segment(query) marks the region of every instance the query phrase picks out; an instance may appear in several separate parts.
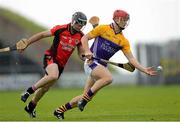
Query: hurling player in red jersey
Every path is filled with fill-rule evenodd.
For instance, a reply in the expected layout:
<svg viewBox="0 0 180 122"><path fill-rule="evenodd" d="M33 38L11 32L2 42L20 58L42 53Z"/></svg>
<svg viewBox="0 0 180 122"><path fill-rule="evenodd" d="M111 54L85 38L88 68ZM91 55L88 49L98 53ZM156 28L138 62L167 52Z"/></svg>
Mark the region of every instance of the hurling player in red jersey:
<svg viewBox="0 0 180 122"><path fill-rule="evenodd" d="M47 31L44 31L36 34L25 40L27 44L27 46L43 38L54 36L53 44L52 45L50 49L46 50L44 57L44 68L46 73L45 74L42 78L30 87L21 95L21 99L23 102L27 102L26 101L31 94L35 93L28 105L24 108L27 113L32 117L36 117L35 108L37 104L39 101L48 90L58 79L63 71L64 67L72 53L77 46L78 50L78 54L81 56L83 49L80 41L83 34L81 30L85 26L87 22L87 18L85 14L81 12L77 12L73 14L71 23L63 25L58 25ZM24 50L19 50L17 51L21 52Z"/></svg>

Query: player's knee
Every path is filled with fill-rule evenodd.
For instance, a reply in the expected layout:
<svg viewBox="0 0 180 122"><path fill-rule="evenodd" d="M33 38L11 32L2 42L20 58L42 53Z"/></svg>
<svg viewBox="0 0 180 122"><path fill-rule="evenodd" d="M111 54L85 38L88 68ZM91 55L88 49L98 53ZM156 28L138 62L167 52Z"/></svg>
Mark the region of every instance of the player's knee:
<svg viewBox="0 0 180 122"><path fill-rule="evenodd" d="M111 84L113 80L112 76L111 78L110 76L107 81L108 81L108 84Z"/></svg>
<svg viewBox="0 0 180 122"><path fill-rule="evenodd" d="M106 85L111 84L113 80L112 76L107 76L109 77L105 77L104 80L104 81Z"/></svg>
<svg viewBox="0 0 180 122"><path fill-rule="evenodd" d="M58 75L52 74L48 76L51 81L55 81L58 80Z"/></svg>

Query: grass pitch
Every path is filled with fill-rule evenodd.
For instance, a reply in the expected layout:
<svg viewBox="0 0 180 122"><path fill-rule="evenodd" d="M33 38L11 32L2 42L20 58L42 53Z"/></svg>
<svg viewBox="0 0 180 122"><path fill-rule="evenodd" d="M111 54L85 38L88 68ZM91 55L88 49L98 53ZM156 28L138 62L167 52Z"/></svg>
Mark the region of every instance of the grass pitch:
<svg viewBox="0 0 180 122"><path fill-rule="evenodd" d="M145 87L140 86L132 87L128 87L124 86L122 87L107 87L101 90L87 106L83 112L81 112L76 108L65 113L65 121L125 121L132 121L130 120L137 121L175 121L180 120L180 86L167 86ZM11 91L7 92L7 91L0 92L0 121L43 121L57 121L57 119L53 116L53 112L55 108L69 101L72 97L77 95L81 93L83 89L50 89L50 91L43 97L38 106L36 110L37 114L37 118L33 119L29 118L29 116L25 113L23 109L26 104L20 101L20 95L22 91Z"/></svg>

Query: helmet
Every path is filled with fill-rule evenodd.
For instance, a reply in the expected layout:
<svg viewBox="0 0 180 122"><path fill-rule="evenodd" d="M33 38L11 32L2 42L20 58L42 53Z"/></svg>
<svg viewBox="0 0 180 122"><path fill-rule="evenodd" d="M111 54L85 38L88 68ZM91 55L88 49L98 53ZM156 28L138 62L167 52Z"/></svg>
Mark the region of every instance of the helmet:
<svg viewBox="0 0 180 122"><path fill-rule="evenodd" d="M126 11L122 10L115 10L113 14L113 19L114 21L122 31L124 29L128 26L130 18L128 13Z"/></svg>
<svg viewBox="0 0 180 122"><path fill-rule="evenodd" d="M85 26L87 22L87 18L85 14L81 12L75 12L72 17L72 23L80 24L81 26Z"/></svg>
<svg viewBox="0 0 180 122"><path fill-rule="evenodd" d="M115 10L113 14L113 19L121 17L124 18L129 19L129 15L126 11L122 10Z"/></svg>

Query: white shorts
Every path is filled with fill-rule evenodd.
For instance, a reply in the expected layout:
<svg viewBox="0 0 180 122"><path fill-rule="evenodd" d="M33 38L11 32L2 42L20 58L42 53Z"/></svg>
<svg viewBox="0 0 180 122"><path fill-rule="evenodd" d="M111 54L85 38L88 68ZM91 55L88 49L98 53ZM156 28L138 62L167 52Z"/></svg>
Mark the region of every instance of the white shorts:
<svg viewBox="0 0 180 122"><path fill-rule="evenodd" d="M84 65L84 69L85 73L87 76L91 76L91 73L94 68L99 65L101 64L97 63L99 62L93 61L93 63L89 64L88 65L87 60L85 60Z"/></svg>

